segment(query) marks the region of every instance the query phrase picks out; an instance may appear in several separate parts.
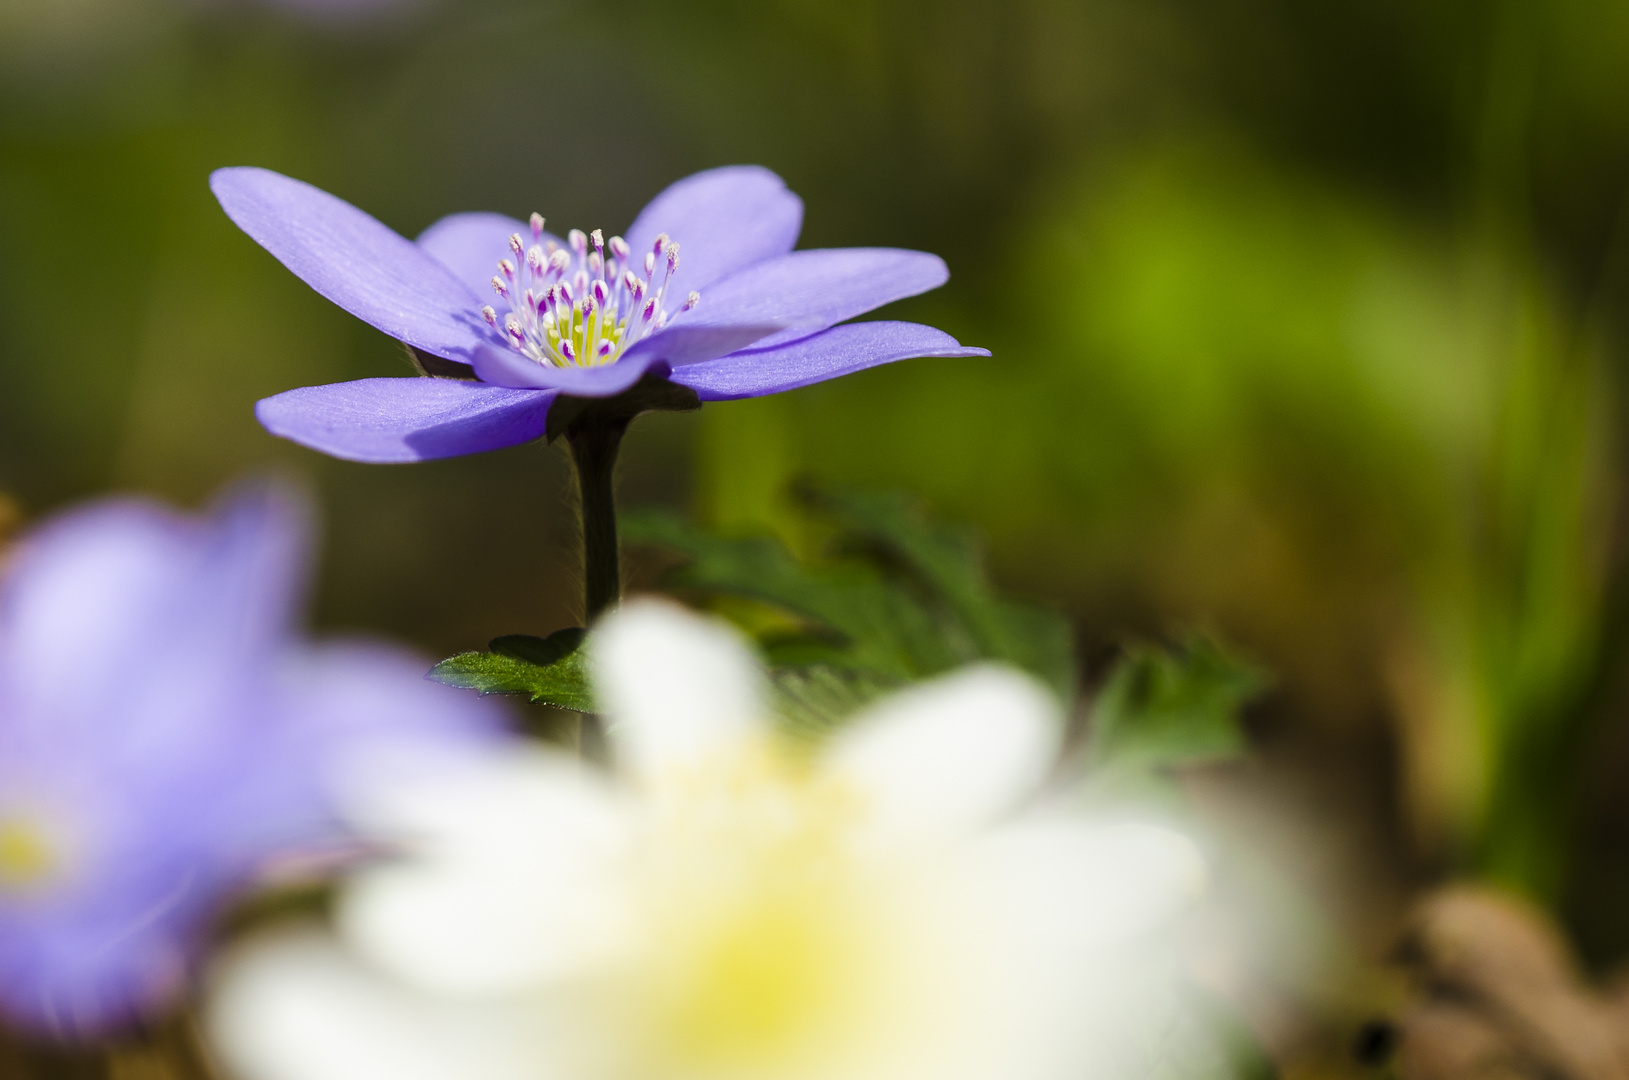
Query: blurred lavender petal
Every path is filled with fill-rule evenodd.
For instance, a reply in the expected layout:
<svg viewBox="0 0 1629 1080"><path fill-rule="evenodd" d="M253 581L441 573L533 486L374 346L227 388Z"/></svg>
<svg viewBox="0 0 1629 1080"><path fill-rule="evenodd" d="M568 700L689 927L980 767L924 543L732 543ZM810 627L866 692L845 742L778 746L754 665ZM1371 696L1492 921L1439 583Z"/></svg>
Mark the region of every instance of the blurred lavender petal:
<svg viewBox="0 0 1629 1080"><path fill-rule="evenodd" d="M81 1038L146 1016L185 985L207 920L234 892L252 882L268 860L344 840L330 805L329 778L347 760L370 750L488 743L502 730L497 715L480 702L422 681L423 664L379 646L306 646L290 633L308 533L303 504L278 487L256 486L239 490L204 517L190 517L138 500L109 501L65 514L19 542L0 585L0 1011L14 1024L49 1035Z"/></svg>

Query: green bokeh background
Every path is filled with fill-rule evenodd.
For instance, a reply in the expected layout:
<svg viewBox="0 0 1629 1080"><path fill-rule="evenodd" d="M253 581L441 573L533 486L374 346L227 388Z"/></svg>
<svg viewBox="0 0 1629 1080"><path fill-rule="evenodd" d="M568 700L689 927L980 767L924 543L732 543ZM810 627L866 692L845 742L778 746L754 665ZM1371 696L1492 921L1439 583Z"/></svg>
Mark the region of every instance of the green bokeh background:
<svg viewBox="0 0 1629 1080"><path fill-rule="evenodd" d="M571 624L578 581L564 456L542 445L409 468L338 463L268 437L251 419L255 399L296 385L410 372L398 346L319 299L231 226L207 192L212 167L262 164L333 190L410 236L446 212L483 208L617 231L660 186L701 167L751 160L778 170L807 203L804 246L894 244L938 251L953 269L947 288L889 310L994 349L994 360L918 360L778 397L641 420L625 451L622 499L685 506L720 529L799 536L782 496L792 478L912 489L989 536L994 572L1010 589L1062 605L1079 623L1087 667L1127 633L1158 635L1195 622L1215 628L1278 672L1278 691L1256 720L1263 755L1312 794L1294 805L1352 853L1357 898L1378 904L1447 873L1490 876L1559 906L1597 963L1629 953L1628 699L1618 676L1628 612L1619 539L1629 213L1629 7L1600 0L1003 0L723 0L601 3L433 0L371 18L323 19L227 0L0 0L0 486L31 516L116 488L195 503L245 471L270 467L305 480L327 520L314 615L321 627L396 635L440 656L509 631L542 633Z"/></svg>

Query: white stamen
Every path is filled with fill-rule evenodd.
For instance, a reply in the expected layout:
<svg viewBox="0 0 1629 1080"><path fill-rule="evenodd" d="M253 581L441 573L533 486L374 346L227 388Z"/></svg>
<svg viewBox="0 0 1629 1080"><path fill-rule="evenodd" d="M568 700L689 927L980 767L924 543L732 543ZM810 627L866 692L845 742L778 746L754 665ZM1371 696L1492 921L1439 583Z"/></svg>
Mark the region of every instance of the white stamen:
<svg viewBox="0 0 1629 1080"><path fill-rule="evenodd" d="M481 308L482 319L499 330L518 352L539 364L559 366L613 364L627 347L665 326L671 313L662 306L669 282L679 263L679 246L666 232L656 237L642 261L646 276L640 277L628 242L621 236L606 238L602 230L569 230L565 247L545 236L542 214L530 216L531 243L519 232L508 237L511 258L502 258L491 281L495 293L513 308L502 316L492 305ZM695 308L700 294L691 291L682 310ZM658 280L655 269L665 262L665 273Z"/></svg>

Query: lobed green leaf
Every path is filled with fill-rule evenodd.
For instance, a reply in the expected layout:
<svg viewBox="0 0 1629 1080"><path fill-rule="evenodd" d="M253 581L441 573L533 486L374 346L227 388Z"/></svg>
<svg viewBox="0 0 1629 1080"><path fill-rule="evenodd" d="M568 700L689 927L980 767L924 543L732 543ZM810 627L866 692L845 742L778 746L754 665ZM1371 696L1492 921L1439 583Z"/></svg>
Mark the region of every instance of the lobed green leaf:
<svg viewBox="0 0 1629 1080"><path fill-rule="evenodd" d="M545 639L527 635L506 635L492 640L489 651L472 651L451 656L434 666L427 677L448 685L475 690L482 694L526 694L532 703L546 704L578 712L595 712L582 645L586 632L579 627L555 632Z"/></svg>
<svg viewBox="0 0 1629 1080"><path fill-rule="evenodd" d="M1141 645L1129 649L1112 670L1090 710L1088 757L1092 768L1120 773L1152 773L1180 766L1224 759L1242 754L1248 744L1239 723L1240 710L1268 685L1261 669L1230 654L1209 637L1193 634L1171 650Z"/></svg>

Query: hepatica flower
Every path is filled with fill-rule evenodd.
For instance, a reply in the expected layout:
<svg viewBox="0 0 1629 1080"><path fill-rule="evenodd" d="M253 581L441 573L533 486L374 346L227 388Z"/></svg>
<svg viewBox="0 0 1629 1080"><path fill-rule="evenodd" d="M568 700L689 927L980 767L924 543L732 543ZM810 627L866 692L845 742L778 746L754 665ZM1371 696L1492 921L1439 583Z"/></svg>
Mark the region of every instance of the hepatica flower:
<svg viewBox="0 0 1629 1080"><path fill-rule="evenodd" d="M641 602L609 615L589 645L597 690L612 721L615 775L542 751L492 759L412 790L386 784L356 790L355 820L402 854L358 874L341 895L336 932L288 931L250 944L221 974L210 1023L225 1060L246 1080L537 1080L1029 1080L1146 1075L1170 984L1169 929L1203 876L1193 844L1158 825L1096 820L1040 797L1058 744L1058 708L1043 689L1010 669L977 667L907 691L874 707L818 749L779 742L762 716L760 672L734 634L672 607Z"/></svg>
<svg viewBox="0 0 1629 1080"><path fill-rule="evenodd" d="M572 230L563 239L546 232L544 219L534 214L528 223L489 213L453 214L410 242L360 210L308 184L259 168L226 168L213 173L211 187L234 222L322 295L430 359L439 378L378 378L292 390L259 402L256 414L269 431L336 457L375 463L419 461L494 449L538 438L559 396L606 399L623 393L651 374L709 401L773 394L907 357L989 355L928 326L901 322L840 323L896 300L937 287L948 278L942 260L922 252L877 248L792 251L801 226L802 202L772 173L759 167L727 167L696 174L669 187L645 208L622 236Z"/></svg>
<svg viewBox="0 0 1629 1080"><path fill-rule="evenodd" d="M224 899L282 858L308 853L342 836L330 804L330 777L351 757L373 751L486 743L495 733L494 715L480 703L423 682L421 664L378 646L307 646L290 636L304 540L300 508L268 488L242 492L207 518L188 518L138 500L106 502L59 517L9 550L0 589L0 1012L9 1022L59 1036L87 1036L159 1009L183 984L205 925Z"/></svg>

